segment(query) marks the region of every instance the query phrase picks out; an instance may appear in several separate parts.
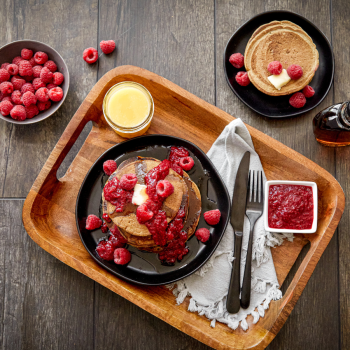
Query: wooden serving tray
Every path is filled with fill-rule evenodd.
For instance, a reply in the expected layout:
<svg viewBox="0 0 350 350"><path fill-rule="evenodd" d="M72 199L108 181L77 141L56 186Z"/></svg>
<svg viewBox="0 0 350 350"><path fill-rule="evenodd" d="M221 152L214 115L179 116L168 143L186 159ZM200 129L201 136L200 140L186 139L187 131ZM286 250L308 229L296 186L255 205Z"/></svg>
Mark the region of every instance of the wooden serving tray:
<svg viewBox="0 0 350 350"><path fill-rule="evenodd" d="M86 173L98 157L111 146L123 140L105 122L102 111L102 101L105 94L110 87L122 81L135 81L145 86L153 96L155 105L154 118L148 133L160 133L181 137L194 143L206 153L225 126L235 118L225 112L193 95L171 82L149 71L132 66L121 66L110 71L101 78L88 95L70 122L41 171L29 193L23 208L23 223L30 237L41 247L65 263L177 328L215 349L263 349L271 342L283 325L301 294L317 263L334 233L344 209L345 198L339 183L325 170L305 157L259 131L247 125L268 179L315 181L319 190L318 231L313 235L296 235L294 242L284 242L282 246L272 250L273 257L280 286L282 284L304 245L310 240L310 248L282 299L278 301L272 301L264 317L254 326L251 315L246 319L250 326L246 333L240 328L234 331L218 321L214 329L209 326L210 322L204 317L187 311L189 300L178 306L172 293L164 287L141 287L125 282L105 270L96 263L85 249L78 235L75 219L75 205L78 192ZM57 179L56 174L59 167L86 124L89 120L93 121L93 127L83 146L67 171L64 177Z"/></svg>

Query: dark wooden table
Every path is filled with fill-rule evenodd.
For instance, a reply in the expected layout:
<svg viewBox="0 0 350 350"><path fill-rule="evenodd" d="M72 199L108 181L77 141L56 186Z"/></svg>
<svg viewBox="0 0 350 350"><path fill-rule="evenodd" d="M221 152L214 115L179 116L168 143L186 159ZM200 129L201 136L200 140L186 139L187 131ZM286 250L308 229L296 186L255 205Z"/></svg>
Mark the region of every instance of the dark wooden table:
<svg viewBox="0 0 350 350"><path fill-rule="evenodd" d="M347 179L350 168L350 147L334 149L321 146L314 140L311 121L316 113L332 103L347 100L350 96L350 2L346 0L265 0L238 0L234 1L210 0L90 0L10 1L0 0L0 45L19 39L34 39L47 43L60 52L68 65L71 77L69 94L61 109L53 116L39 124L18 126L0 120L0 331L0 344L5 349L209 349L204 345L184 334L62 263L41 249L29 237L22 226L21 215L23 202L37 175L66 126L89 91L104 73L116 66L130 64L148 69L166 78L289 146L324 167L340 181L346 195L350 197L350 183ZM224 77L222 59L225 44L234 31L249 18L261 12L275 9L287 9L302 14L317 25L331 41L335 53L336 69L334 85L324 102L310 113L286 120L271 120L254 113L239 101L228 87ZM350 280L348 273L350 265L348 230L350 215L348 205L338 229L321 259L294 310L284 326L268 349L350 349ZM116 39L117 49L112 55L102 56L96 64L90 66L82 60L82 51L89 46L98 47L100 40ZM59 171L62 176L79 149L90 129L88 125Z"/></svg>

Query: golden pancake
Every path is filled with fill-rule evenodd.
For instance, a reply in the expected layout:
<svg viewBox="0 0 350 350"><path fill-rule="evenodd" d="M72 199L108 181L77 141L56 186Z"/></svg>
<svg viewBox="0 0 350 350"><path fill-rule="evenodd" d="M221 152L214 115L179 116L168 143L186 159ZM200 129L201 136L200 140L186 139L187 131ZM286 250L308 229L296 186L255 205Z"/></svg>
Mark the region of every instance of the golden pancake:
<svg viewBox="0 0 350 350"><path fill-rule="evenodd" d="M273 96L288 95L301 90L310 83L319 65L319 55L315 45L312 40L302 28L291 22L287 21L274 21L261 26L254 32L247 45L244 56L245 67L248 73L249 78L253 85L264 93ZM290 65L295 64L300 65L303 70L303 76L296 80L291 80L279 90L274 87L267 78L271 74L267 69L268 64L273 61L280 61L284 69L287 69Z"/></svg>

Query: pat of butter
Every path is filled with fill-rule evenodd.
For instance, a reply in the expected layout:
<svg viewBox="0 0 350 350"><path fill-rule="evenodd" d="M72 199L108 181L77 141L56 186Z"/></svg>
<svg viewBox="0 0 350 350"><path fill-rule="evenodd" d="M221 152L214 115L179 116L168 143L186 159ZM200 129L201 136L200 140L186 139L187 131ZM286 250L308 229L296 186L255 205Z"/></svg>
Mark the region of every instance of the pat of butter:
<svg viewBox="0 0 350 350"><path fill-rule="evenodd" d="M270 82L276 89L281 90L281 88L287 84L291 79L288 74L286 70L287 69L283 69L281 73L278 75L274 75L268 76L268 79Z"/></svg>
<svg viewBox="0 0 350 350"><path fill-rule="evenodd" d="M146 190L147 186L145 185L136 184L134 188L134 191L132 199L132 203L135 205L141 205L146 202L149 198L146 192Z"/></svg>

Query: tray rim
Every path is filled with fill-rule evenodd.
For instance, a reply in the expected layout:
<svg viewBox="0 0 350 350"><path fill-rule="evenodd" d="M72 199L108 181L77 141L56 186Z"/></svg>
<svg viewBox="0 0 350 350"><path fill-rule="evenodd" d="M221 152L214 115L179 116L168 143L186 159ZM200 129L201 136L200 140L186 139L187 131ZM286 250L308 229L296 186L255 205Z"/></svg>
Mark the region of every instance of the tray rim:
<svg viewBox="0 0 350 350"><path fill-rule="evenodd" d="M202 332L194 324L179 319L174 315L168 315L165 309L158 308L150 301L135 296L126 286L131 286L114 276L106 277L106 273L95 270L46 240L37 229L31 215L36 216L31 210L37 195L47 201L45 196L51 193L43 188L44 184L55 185L58 181L56 176L57 170L65 157L64 152L68 152L75 142L85 125L89 121L97 122L101 111L93 104L96 92L100 90L101 85L105 86L112 79L119 75L125 75L129 74L146 78L171 90L181 97L201 106L216 116L220 117L227 124L235 119L227 113L201 99L162 77L144 69L133 66L120 66L106 73L95 85L85 99L71 120L39 174L32 187L24 203L22 214L23 224L29 236L42 248L63 262L127 299L180 330L210 346L220 349L242 349L241 344L237 347L223 342L219 339L213 339L208 333ZM317 173L334 186L336 194L334 201L334 210L330 218L330 222L323 234L318 244L312 244L307 254L282 299L271 304L277 313L275 321L270 328L260 335L260 341L254 344L250 349L263 349L271 342L283 325L294 307L323 252L331 239L343 213L345 204L345 196L339 183L330 173L304 156L254 128L246 124L251 135L259 142L266 144L289 159L293 156L303 166ZM113 282L118 280L118 284Z"/></svg>

